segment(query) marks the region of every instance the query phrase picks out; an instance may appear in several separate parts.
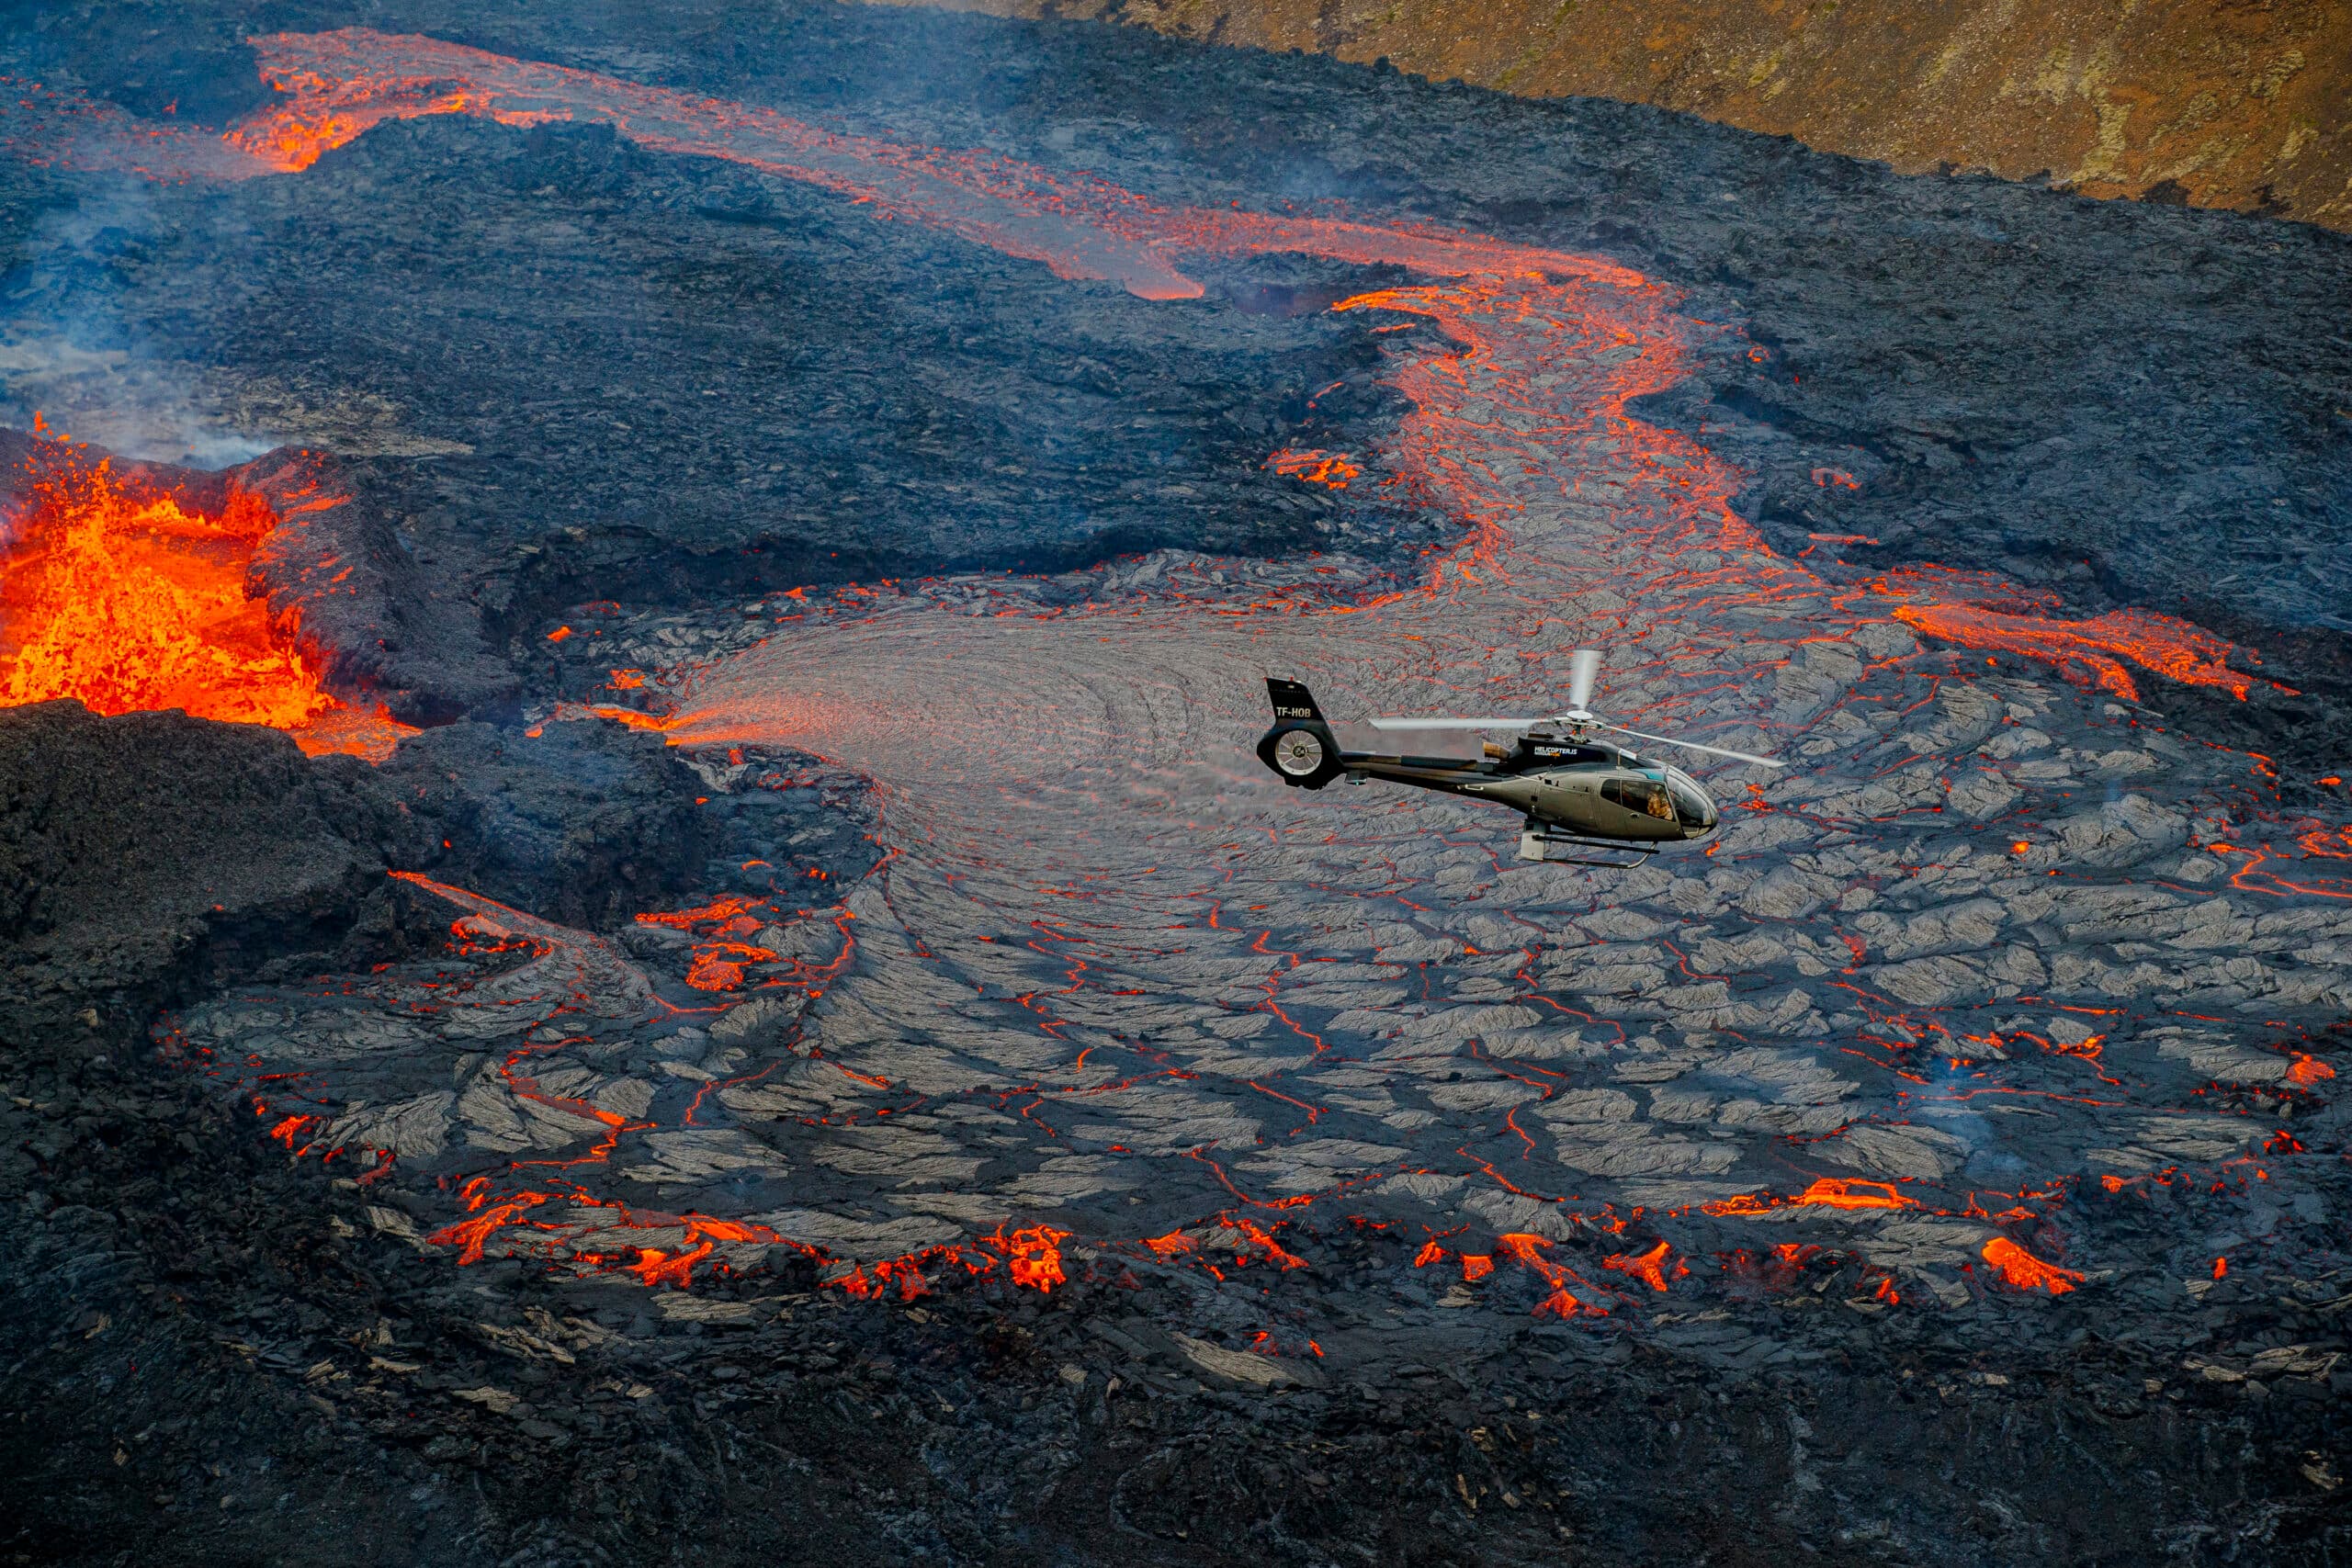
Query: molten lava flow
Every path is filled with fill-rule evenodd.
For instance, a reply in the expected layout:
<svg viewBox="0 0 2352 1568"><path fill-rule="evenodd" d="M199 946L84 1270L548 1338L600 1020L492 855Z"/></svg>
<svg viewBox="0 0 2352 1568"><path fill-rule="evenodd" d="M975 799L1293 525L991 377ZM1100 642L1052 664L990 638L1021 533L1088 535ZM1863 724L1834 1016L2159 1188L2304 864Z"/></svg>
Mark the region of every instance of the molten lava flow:
<svg viewBox="0 0 2352 1568"><path fill-rule="evenodd" d="M2178 682L2222 689L2243 702L2256 680L2227 666L2229 657L2252 658L2245 649L2189 623L2152 612L2128 608L2074 623L2006 613L1962 604L1899 604L1893 616L1926 634L1969 648L2014 651L2049 663L2070 680L2098 687L2128 703L2141 700L2137 686L2122 661L2127 660Z"/></svg>
<svg viewBox="0 0 2352 1568"><path fill-rule="evenodd" d="M32 500L0 560L0 705L73 698L101 715L179 708L198 717L291 729L308 750L349 750L380 759L406 728L348 708L325 691L288 618L276 622L248 587L248 570L256 548L280 519L263 498L233 488L217 516L188 511L170 494L134 494L104 458L94 464L71 442L40 442L28 459Z"/></svg>
<svg viewBox="0 0 2352 1568"><path fill-rule="evenodd" d="M2233 888L2276 896L2305 896L2352 901L2352 879L2336 874L2329 866L2308 872L2298 866L2292 877L2275 868L2297 861L2352 861L2352 828L2334 828L2310 822L2292 840L2299 855L2274 842L2252 847L2212 842L2205 847L2215 854L2245 857L2233 867L2230 880Z"/></svg>
<svg viewBox="0 0 2352 1568"><path fill-rule="evenodd" d="M1602 1260L1605 1269L1632 1275L1648 1284L1654 1292L1667 1292L1669 1274L1670 1247L1668 1242L1661 1240L1646 1251L1639 1254L1612 1254ZM1687 1266L1674 1259L1670 1266L1676 1277L1687 1273Z"/></svg>
<svg viewBox="0 0 2352 1568"><path fill-rule="evenodd" d="M517 127L575 120L606 123L652 150L720 158L851 196L881 215L916 220L1012 255L1042 262L1064 278L1114 278L1144 299L1188 299L1204 291L1170 259L1184 249L1238 255L1290 251L1471 280L1489 292L1548 279L1600 281L1626 290L1653 287L1637 275L1596 260L1450 230L1285 218L1235 209L1165 209L1090 175L1046 170L983 152L943 151L828 131L765 109L417 37L352 28L319 34L277 34L254 39L266 80L286 96L221 139L252 165L296 171L387 119L463 113ZM1890 613L1922 633L1973 648L2004 649L2052 663L2068 677L2136 701L2127 660L2182 682L2219 687L2243 698L2254 682L2226 662L2250 654L2186 622L2133 609L2072 623L2004 610L1883 581L1873 588L1902 600ZM1353 462L1332 454L1283 451L1269 460L1276 470L1339 489L1358 476ZM1459 340L1466 310L1434 309L1428 290L1395 290L1353 300L1442 316ZM1759 539L1725 510L1725 540L1764 556ZM1818 468L1815 483L1856 488L1851 475ZM1664 439L1660 450L1679 466L1699 454ZM1466 519L1483 530L1501 521L1472 511Z"/></svg>
<svg viewBox="0 0 2352 1568"><path fill-rule="evenodd" d="M1553 1244L1548 1238L1526 1233L1499 1234L1496 1240L1500 1252L1540 1276L1551 1292L1532 1311L1537 1317L1607 1316L1609 1309L1577 1296L1569 1287L1571 1282L1585 1284L1570 1269L1549 1259L1544 1254Z"/></svg>
<svg viewBox="0 0 2352 1568"><path fill-rule="evenodd" d="M137 118L118 107L77 93L15 77L0 76L0 152L35 166L74 170L119 170L165 181L244 178L269 172L272 164L202 128L168 118L160 121Z"/></svg>
<svg viewBox="0 0 2352 1568"><path fill-rule="evenodd" d="M1845 1210L1895 1210L1920 1207L1916 1201L1899 1194L1890 1183L1857 1179L1822 1178L1813 1180L1804 1192L1778 1198L1766 1194L1750 1194L1702 1203L1700 1207L1711 1215L1728 1216L1761 1214L1781 1207L1823 1207Z"/></svg>
<svg viewBox="0 0 2352 1568"><path fill-rule="evenodd" d="M1816 699L1772 690L1800 654L1755 655L1760 638L1881 659L1911 647L1886 621L1968 647L2011 649L2124 696L2136 669L2245 694L2239 650L2179 621L2133 613L2062 623L2056 603L1960 572L1897 571L1859 587L1773 554L1729 505L1745 479L1694 438L1643 422L1636 400L1689 376L1705 327L1679 315L1671 290L1612 264L1457 232L1160 206L1085 175L817 130L768 111L436 42L358 31L257 40L271 79L289 98L248 133L290 168L387 117L459 112L519 125L562 118L609 124L642 146L720 158L853 197L875 211L1160 299L1203 291L1177 268L1184 254L1291 252L1409 270L1416 281L1345 302L1434 324L1395 339L1387 372L1409 410L1376 457L1387 483L1454 516L1465 536L1408 591L1340 603L1169 592L1046 608L987 592L953 617L843 589L835 623L805 600L769 642L678 681L656 675L672 711L600 710L688 747L777 743L822 752L874 778L892 869L876 874L870 959L826 974L857 1005L806 1024L831 1097L914 1083L993 1103L1017 1136L1057 1141L1057 1108L1104 1117L1088 1135L1120 1162L1189 1156L1253 1210L1324 1201L1344 1186L1310 1158L1278 1172L1276 1133L1303 1151L1327 1134L1332 1068L1385 1077L1388 1067L1349 1056L1350 1013L1284 1009L1340 938L1297 934L1301 887L1403 906L1435 933L1480 885L1498 913L1514 896L1503 882L1432 882L1429 859L1463 846L1352 817L1344 841L1271 813L1196 824L1186 768L1265 719L1229 709L1273 660L1314 669L1348 694L1405 694L1454 709L1490 680L1499 699L1558 689L1572 645L1645 649L1616 671L1658 705L1784 733ZM951 1264L1044 1292L1066 1280L1060 1230L1002 1228L974 1242L856 1265L830 1281L852 1295L917 1294ZM1823 1177L1801 1190L1698 1203L1702 1213L1864 1231L1925 1207L1889 1182ZM613 1230L616 1206L534 1171L549 1194L483 1191L467 1225L514 1227L508 1245ZM593 1260L655 1283L733 1266L712 1223L644 1213L623 1220L639 1239ZM1544 1280L1542 1314L1599 1314L1613 1294L1579 1280L1544 1236L1512 1233L1481 1254L1425 1246L1419 1265L1459 1259L1465 1278L1514 1265ZM763 928L751 905L728 902L647 919L696 934L696 985L732 983ZM1296 1060L1123 1034L1140 996L1300 1045ZM1235 1145L1254 1141L1286 1197L1252 1198L1196 1146L1149 1148L1182 1098ZM514 1167L598 1168L621 1137L654 1129L548 1091L518 1071L537 1044L504 1066L514 1094L577 1121L589 1154ZM1828 1273L1854 1257L1798 1241L1734 1258L1769 1285ZM1996 1237L1981 1257L2012 1286L2056 1294L2085 1279ZM1228 1250L1205 1223L1127 1246L1160 1264L1215 1270ZM897 1116L904 1103L849 1100L787 1110L810 1138ZM1600 1265L1657 1292L1686 1269L1664 1240ZM1489 1112L1438 1106L1446 1148L1523 1201L1534 1197L1453 1134ZM1507 1111L1492 1132L1527 1189L1541 1186L1541 1144ZM1355 479L1356 459L1285 450L1268 466L1310 483ZM1265 1233L1216 1221L1238 1260L1304 1268ZM1623 1028L1567 1006L1519 967L1513 1000L1625 1036ZM1859 935L1819 926L1820 951L1850 953L1849 977L1873 966ZM1560 1065L1505 1074L1549 1100L1575 1070ZM2004 819L1985 844L2041 842L2040 824ZM1395 1163L1446 1160L1433 1131ZM1884 1303L1901 1300L1883 1269L1861 1280ZM1259 1104L1287 1105L1279 1129L1253 1122ZM614 671L615 690L643 690L645 672ZM1984 1232L1950 1226L1956 1258ZM2339 856L2335 840L2305 838L2309 855ZM1815 484L1855 489L1853 477L1823 469ZM2024 1204L1983 1219L2025 1224ZM2299 1088L2326 1067L2288 1069Z"/></svg>
<svg viewBox="0 0 2352 1568"><path fill-rule="evenodd" d="M686 984L697 989L716 992L734 990L743 985L745 964L773 961L778 955L772 951L741 943L724 942L706 944L698 949L686 978Z"/></svg>
<svg viewBox="0 0 2352 1568"><path fill-rule="evenodd" d="M349 28L317 34L277 34L252 39L266 79L287 96L224 138L234 148L281 170L298 170L384 120L459 113L520 127L560 121L605 122L653 151L720 158L854 197L881 216L919 221L1017 257L1041 262L1066 279L1113 279L1143 299L1197 299L1204 289L1172 265L1167 253L1189 248L1234 254L1294 251L1367 263L1393 262L1443 276L1555 272L1634 276L1590 259L1455 232L1281 218L1234 210L1162 208L1088 174L1055 172L976 151L949 152L823 130L771 110L541 62L524 61L423 37Z"/></svg>
<svg viewBox="0 0 2352 1568"><path fill-rule="evenodd" d="M1838 603L1891 602L1890 615L1920 634L1970 649L2018 654L2048 664L2070 682L2134 703L2141 696L2127 662L2177 682L2224 690L2243 701L2257 683L2291 695L2293 689L2247 674L2232 665L2259 665L2259 655L2188 622L2150 611L2130 608L2071 622L2054 617L2063 601L2048 591L2028 590L1987 573L1924 565L1896 568L1869 579L1839 595Z"/></svg>
<svg viewBox="0 0 2352 1568"><path fill-rule="evenodd" d="M1984 1242L1981 1255L2008 1286L2020 1291L2041 1290L2053 1295L2066 1293L2082 1282L2086 1276L2043 1261L2005 1236L1996 1236Z"/></svg>
<svg viewBox="0 0 2352 1568"><path fill-rule="evenodd" d="M1090 175L1043 169L977 151L950 152L832 132L761 108L419 37L351 28L254 38L265 79L286 97L220 138L226 159L211 174L232 178L263 167L298 171L384 120L462 113L521 127L571 120L605 123L656 151L720 158L851 196L881 215L922 222L1012 255L1040 261L1064 278L1114 278L1144 299L1190 299L1204 291L1170 259L1184 249L1238 255L1290 251L1499 285L1504 281L1556 279L1601 281L1627 290L1652 287L1636 274L1592 259L1449 230L1286 218L1235 209L1165 209ZM2223 688L2243 699L2254 682L2226 662L2250 654L2184 621L2133 609L2067 623L1883 581L1872 588L1902 600L1890 613L1925 634L1965 646L2020 652L2130 701L2138 697L2126 660L2179 682ZM1357 475L1352 462L1318 452L1282 452L1269 461L1278 470L1340 489ZM1357 300L1450 317L1449 329L1460 326L1466 312L1431 310L1424 290L1396 290ZM1726 513L1725 540L1764 555L1753 533ZM1816 468L1815 484L1857 488L1850 474ZM1500 519L1472 513L1467 520L1484 529ZM1660 449L1678 465L1687 460L1666 440Z"/></svg>

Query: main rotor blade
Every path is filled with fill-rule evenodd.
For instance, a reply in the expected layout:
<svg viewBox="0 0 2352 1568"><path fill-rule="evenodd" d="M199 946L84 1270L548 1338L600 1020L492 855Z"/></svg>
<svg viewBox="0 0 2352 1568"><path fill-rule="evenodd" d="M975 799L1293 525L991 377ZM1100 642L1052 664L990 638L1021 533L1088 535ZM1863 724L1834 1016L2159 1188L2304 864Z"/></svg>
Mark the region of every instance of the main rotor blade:
<svg viewBox="0 0 2352 1568"><path fill-rule="evenodd" d="M1595 649L1578 649L1573 653L1569 685L1570 705L1572 710L1580 712L1588 709L1600 662L1600 654Z"/></svg>
<svg viewBox="0 0 2352 1568"><path fill-rule="evenodd" d="M1651 734L1600 721L1593 720L1593 727L1651 741L1733 759L1750 763L1776 768L1786 767L1785 761L1725 748L1712 746L1690 740Z"/></svg>
<svg viewBox="0 0 2352 1568"><path fill-rule="evenodd" d="M1378 729L1463 729L1522 728L1552 721L1544 717L1508 716L1467 717L1448 716L1417 717L1389 716L1367 718L1364 722Z"/></svg>

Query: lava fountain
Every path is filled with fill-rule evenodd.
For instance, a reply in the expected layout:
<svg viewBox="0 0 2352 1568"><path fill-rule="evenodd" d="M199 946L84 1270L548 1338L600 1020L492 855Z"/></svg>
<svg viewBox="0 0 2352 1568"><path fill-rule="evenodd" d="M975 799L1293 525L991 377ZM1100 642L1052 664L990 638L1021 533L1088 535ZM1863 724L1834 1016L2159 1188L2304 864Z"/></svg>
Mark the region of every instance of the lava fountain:
<svg viewBox="0 0 2352 1568"><path fill-rule="evenodd" d="M317 653L302 646L295 615L273 615L252 578L255 553L282 519L267 499L232 483L224 502L209 512L132 480L68 440L38 441L27 459L29 499L0 553L0 706L74 698L98 715L178 708L198 718L262 725L292 732L306 750L385 755L403 729L385 715L355 711L324 688Z"/></svg>

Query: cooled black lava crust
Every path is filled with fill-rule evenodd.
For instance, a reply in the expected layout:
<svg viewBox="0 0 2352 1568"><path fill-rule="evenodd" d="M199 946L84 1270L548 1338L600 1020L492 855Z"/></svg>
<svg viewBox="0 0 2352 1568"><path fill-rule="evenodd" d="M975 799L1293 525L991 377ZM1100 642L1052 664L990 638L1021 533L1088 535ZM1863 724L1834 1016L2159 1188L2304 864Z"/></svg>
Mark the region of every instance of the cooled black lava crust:
<svg viewBox="0 0 2352 1568"><path fill-rule="evenodd" d="M407 1247L370 1219L371 1192L294 1168L203 1079L154 1068L140 1025L53 987L0 1040L0 1555L17 1562L2340 1562L2352 1549L2346 1376L2180 1382L2187 1350L2338 1336L2352 1284L2267 1300L2222 1280L2163 1345L2109 1333L2088 1292L1972 1325L1797 1303L1764 1364L1608 1351L1532 1321L1508 1355L1281 1395L1204 1387L1163 1348L1188 1323L1182 1295L1072 1285L1050 1300L947 1293L921 1318L820 1292L756 1329L659 1315L634 1285L559 1284ZM1318 307L1380 276L1298 260L1203 269L1207 299L1171 309L865 216L831 197L571 127L515 130L449 118L381 127L298 178L179 187L0 161L0 326L15 424L34 408L160 459L225 429L328 446L399 554L423 716L495 719L602 676L526 648L583 600L643 611L818 583L978 570L1056 570L1160 546L1259 557L1342 550L1403 570L1453 525L1408 506L1316 492L1260 468L1273 447L1373 444L1393 416L1368 318ZM2151 703L2208 735L2320 771L2345 750L2352 492L2352 240L2238 215L2086 201L1979 179L1914 179L1643 107L1513 100L1311 59L1193 50L1144 33L825 6L384 4L22 6L0 35L9 70L149 114L223 121L263 99L243 34L366 24L703 91L889 135L1090 170L1170 202L1329 200L1611 256L1689 291L1688 312L1741 329L1650 409L1751 471L1740 505L1788 553L1816 533L1868 536L1848 559L1984 569L2060 592L2073 614L2135 604L2188 616L2255 648L2308 697L2236 705L2147 679ZM446 874L587 925L675 888L674 860L786 851L773 823L714 844L684 816L695 787L643 744L577 760L472 726L436 736L370 785L338 768L331 799L278 748L189 742L168 825L222 812L265 863L324 869L232 933L253 950L187 964L153 911L201 927L212 865L162 850L131 866L147 915L103 900L74 940L125 964L124 995L183 1000L210 975L406 953L438 919L362 891L386 861L447 853ZM1398 1239L1337 1226L1289 1235L1324 1305L1406 1268ZM55 853L47 818L13 834L0 919L23 941ZM76 777L115 753L54 718L10 752L28 778L70 746ZM808 860L861 874L855 818L834 813ZM599 852L621 834L665 848L657 865Z"/></svg>

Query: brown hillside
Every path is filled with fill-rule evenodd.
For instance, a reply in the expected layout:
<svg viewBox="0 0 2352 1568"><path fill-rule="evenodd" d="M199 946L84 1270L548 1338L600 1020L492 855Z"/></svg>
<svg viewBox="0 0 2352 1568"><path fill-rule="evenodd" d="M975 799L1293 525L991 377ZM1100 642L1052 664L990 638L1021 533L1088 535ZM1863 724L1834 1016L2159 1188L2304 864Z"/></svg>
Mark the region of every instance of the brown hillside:
<svg viewBox="0 0 2352 1568"><path fill-rule="evenodd" d="M1318 51L1360 62L1385 56L1401 70L1537 96L1588 95L1656 105L1917 172L1948 164L2025 179L2042 175L2084 192L2259 210L2341 229L2352 228L2352 0L1915 0L1902 5L1807 0L967 0L956 8L1142 24L1173 35L1242 46Z"/></svg>

